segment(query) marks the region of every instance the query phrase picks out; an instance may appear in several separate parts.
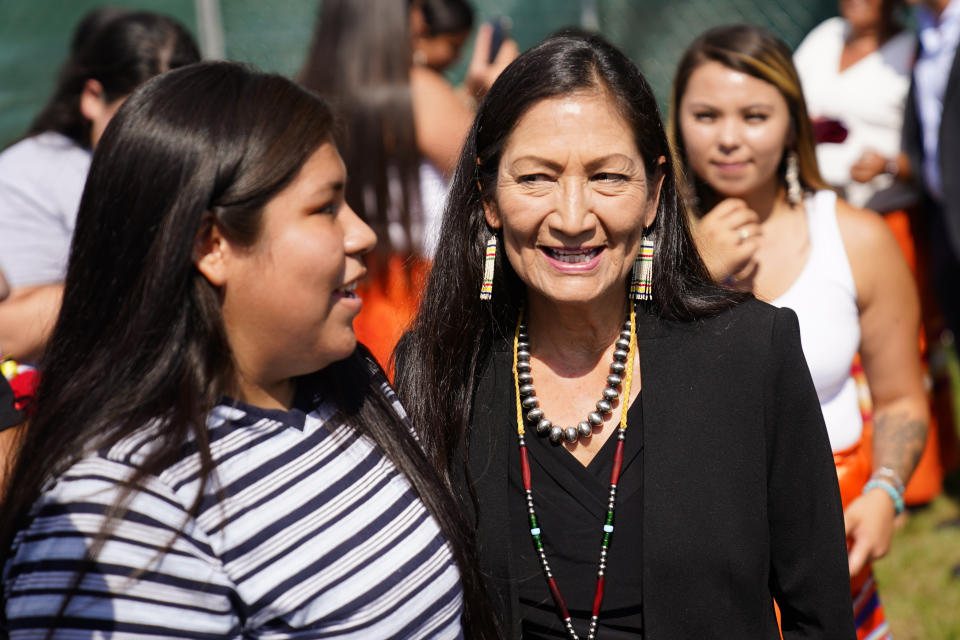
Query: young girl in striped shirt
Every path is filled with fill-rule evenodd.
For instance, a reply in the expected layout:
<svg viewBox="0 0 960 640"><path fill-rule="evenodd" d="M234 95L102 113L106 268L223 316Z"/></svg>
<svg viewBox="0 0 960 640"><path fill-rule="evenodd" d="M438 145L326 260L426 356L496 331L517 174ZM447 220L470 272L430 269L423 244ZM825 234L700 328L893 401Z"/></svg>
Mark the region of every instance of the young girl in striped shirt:
<svg viewBox="0 0 960 640"><path fill-rule="evenodd" d="M10 637L184 638L436 638L488 637L493 627L469 553L469 531L451 495L430 466L379 368L355 339L351 321L362 305L354 291L376 237L343 200L346 170L331 139L333 122L324 102L285 79L220 62L194 65L162 75L138 89L114 117L96 151L82 201L67 273L62 310L45 356L36 414L24 435L0 514L0 548L9 550L3 572L5 625Z"/></svg>

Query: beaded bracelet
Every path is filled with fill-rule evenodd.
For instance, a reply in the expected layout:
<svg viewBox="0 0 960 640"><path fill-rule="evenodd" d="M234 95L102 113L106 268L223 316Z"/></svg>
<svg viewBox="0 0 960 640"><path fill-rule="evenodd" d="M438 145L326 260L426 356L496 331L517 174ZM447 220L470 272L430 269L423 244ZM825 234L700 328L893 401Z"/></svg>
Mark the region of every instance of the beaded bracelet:
<svg viewBox="0 0 960 640"><path fill-rule="evenodd" d="M895 515L899 515L904 510L904 502L902 496L891 483L883 479L872 479L864 485L863 494L865 494L874 488L879 488L885 491L894 503L895 509Z"/></svg>
<svg viewBox="0 0 960 640"><path fill-rule="evenodd" d="M904 483L897 472L890 467L882 466L874 471L869 480L879 479L883 479L891 483L900 495L905 494L905 487Z"/></svg>

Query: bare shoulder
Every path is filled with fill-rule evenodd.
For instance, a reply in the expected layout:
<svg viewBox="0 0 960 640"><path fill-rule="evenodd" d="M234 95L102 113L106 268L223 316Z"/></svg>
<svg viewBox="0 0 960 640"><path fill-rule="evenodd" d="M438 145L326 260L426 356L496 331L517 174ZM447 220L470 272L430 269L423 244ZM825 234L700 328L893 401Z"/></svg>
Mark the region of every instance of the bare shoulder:
<svg viewBox="0 0 960 640"><path fill-rule="evenodd" d="M898 243L892 232L880 214L870 210L856 208L842 200L837 201L837 217L839 230L849 261L856 288L858 304L862 313L878 296L899 295L914 288L912 275Z"/></svg>
<svg viewBox="0 0 960 640"><path fill-rule="evenodd" d="M442 96L449 96L455 98L455 91L451 84L441 75L434 70L421 66L415 66L411 68L410 77L411 92L415 98L420 97L431 99Z"/></svg>
<svg viewBox="0 0 960 640"><path fill-rule="evenodd" d="M856 263L863 261L870 263L881 257L890 257L890 252L895 252L896 256L901 256L900 249L892 232L881 215L871 210L854 207L842 199L837 200L837 221L842 240L852 266L856 269Z"/></svg>

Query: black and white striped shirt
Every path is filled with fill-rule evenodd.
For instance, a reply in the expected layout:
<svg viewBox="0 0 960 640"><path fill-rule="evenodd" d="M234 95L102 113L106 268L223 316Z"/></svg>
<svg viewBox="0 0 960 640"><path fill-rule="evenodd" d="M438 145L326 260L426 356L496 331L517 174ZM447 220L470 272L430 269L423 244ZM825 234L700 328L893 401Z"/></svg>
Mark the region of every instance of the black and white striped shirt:
<svg viewBox="0 0 960 640"><path fill-rule="evenodd" d="M220 405L207 417L216 472L196 518L187 518L198 487L199 456L190 446L176 463L144 481L98 556L96 568L84 577L57 626L55 638L297 638L461 638L462 594L458 571L441 531L405 478L377 446L337 420L336 407L322 402L310 413L263 410L238 403ZM147 426L108 449L89 454L56 479L35 504L29 526L19 533L4 573L7 621L12 639L38 637L59 610L64 594L72 589L76 567L104 523L108 509L149 448L157 428ZM170 552L161 554L181 528Z"/></svg>

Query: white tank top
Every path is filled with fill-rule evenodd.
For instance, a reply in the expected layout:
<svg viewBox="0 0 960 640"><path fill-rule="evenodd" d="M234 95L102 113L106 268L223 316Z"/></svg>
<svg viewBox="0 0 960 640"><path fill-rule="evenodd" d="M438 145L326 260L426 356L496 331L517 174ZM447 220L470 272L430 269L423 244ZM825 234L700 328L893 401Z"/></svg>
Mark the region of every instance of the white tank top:
<svg viewBox="0 0 960 640"><path fill-rule="evenodd" d="M810 255L800 274L787 291L772 302L775 306L792 308L798 316L803 350L816 388L833 451L839 451L847 448L859 441L863 427L856 384L851 375L851 366L860 344L860 331L856 289L851 268L839 231L836 210L837 196L833 191L824 190L806 198L805 207L810 240Z"/></svg>

